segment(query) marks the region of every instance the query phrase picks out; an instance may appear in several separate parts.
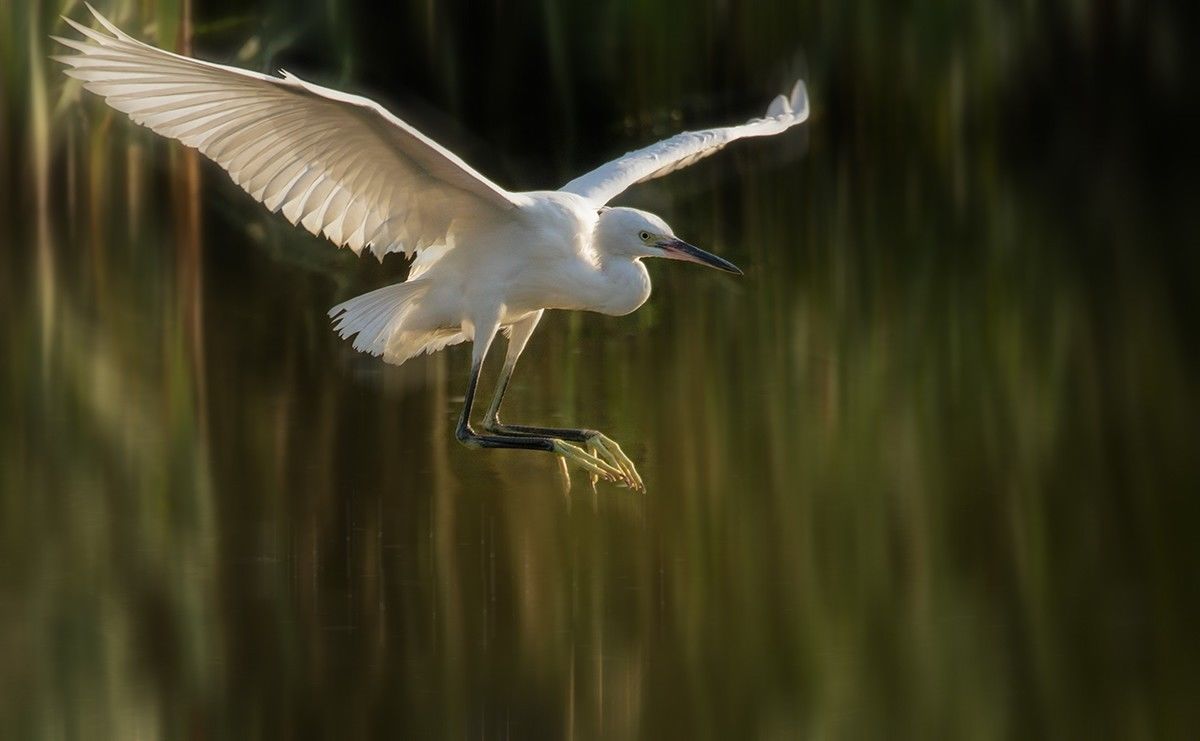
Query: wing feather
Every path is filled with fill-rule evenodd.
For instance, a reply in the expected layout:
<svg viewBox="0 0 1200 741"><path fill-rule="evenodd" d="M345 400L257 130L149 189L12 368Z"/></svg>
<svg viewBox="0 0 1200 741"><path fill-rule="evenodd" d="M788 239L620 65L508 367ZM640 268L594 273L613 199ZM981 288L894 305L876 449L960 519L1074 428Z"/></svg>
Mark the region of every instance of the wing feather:
<svg viewBox="0 0 1200 741"><path fill-rule="evenodd" d="M773 99L764 117L753 119L741 125L681 133L644 148L630 152L591 171L567 183L561 190L578 194L601 206L634 184L662 176L688 166L703 158L715 153L731 142L741 138L775 135L807 120L809 113L808 97L804 81L796 81L789 97L780 95Z"/></svg>
<svg viewBox="0 0 1200 741"><path fill-rule="evenodd" d="M75 53L53 57L68 66L67 73L138 123L200 151L227 171L235 182L272 211L279 211L291 222L358 252L369 245L378 257L390 251L414 252L430 244L452 243L455 226L481 213L504 213L524 203L523 196L504 191L453 154L368 99L314 85L286 72L280 78L184 57L144 44L125 33L89 6L101 29L64 19L82 38L53 38Z"/></svg>

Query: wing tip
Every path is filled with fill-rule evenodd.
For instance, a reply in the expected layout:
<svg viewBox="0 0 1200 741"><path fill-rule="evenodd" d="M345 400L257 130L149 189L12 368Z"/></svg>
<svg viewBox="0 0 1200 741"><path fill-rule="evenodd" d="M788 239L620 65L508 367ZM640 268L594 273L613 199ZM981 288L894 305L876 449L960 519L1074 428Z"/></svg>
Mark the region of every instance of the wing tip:
<svg viewBox="0 0 1200 741"><path fill-rule="evenodd" d="M807 118L809 111L808 95L806 85L803 79L798 79L793 85L789 93L777 95L771 102L766 113L766 118L774 118L786 116L796 119L803 120Z"/></svg>
<svg viewBox="0 0 1200 741"><path fill-rule="evenodd" d="M106 35L99 29L89 27L65 15L60 15L61 20L86 38L90 39L103 46L107 46L115 41L131 41L132 37L125 33L90 4L86 2L84 4L86 8L106 32L112 35Z"/></svg>
<svg viewBox="0 0 1200 741"><path fill-rule="evenodd" d="M125 36L125 34L89 3L85 1L84 4L86 8L104 28L119 38Z"/></svg>
<svg viewBox="0 0 1200 741"><path fill-rule="evenodd" d="M86 34L85 27L73 19L65 15L60 16L60 18L75 30Z"/></svg>
<svg viewBox="0 0 1200 741"><path fill-rule="evenodd" d="M809 111L809 101L806 84L803 79L798 79L794 84L789 97L789 104L793 115L799 118L807 118Z"/></svg>

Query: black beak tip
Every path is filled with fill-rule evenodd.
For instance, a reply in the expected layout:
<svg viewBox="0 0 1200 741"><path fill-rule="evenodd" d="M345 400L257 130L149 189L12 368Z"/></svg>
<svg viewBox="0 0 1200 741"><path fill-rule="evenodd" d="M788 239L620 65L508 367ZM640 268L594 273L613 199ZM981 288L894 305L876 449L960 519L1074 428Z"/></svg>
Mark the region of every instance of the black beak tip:
<svg viewBox="0 0 1200 741"><path fill-rule="evenodd" d="M744 276L743 271L735 265L727 261L719 258L710 261L706 261L702 264L722 272L736 276Z"/></svg>
<svg viewBox="0 0 1200 741"><path fill-rule="evenodd" d="M716 257L714 255L714 260L710 264L720 270L737 276L744 276L744 272L736 265L722 258Z"/></svg>
<svg viewBox="0 0 1200 741"><path fill-rule="evenodd" d="M700 249L694 246L678 240L673 240L669 243L662 246L680 257L675 258L699 263L719 270L739 276L744 276L743 271L731 262L721 257Z"/></svg>

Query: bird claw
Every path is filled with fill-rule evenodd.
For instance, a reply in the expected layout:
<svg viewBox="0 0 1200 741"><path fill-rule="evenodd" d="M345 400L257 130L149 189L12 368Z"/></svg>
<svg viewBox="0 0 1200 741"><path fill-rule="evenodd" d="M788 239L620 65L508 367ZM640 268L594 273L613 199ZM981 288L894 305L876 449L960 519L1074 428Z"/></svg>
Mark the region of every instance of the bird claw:
<svg viewBox="0 0 1200 741"><path fill-rule="evenodd" d="M560 456L564 468L568 462L577 465L592 475L611 482L625 479L623 471L590 452L573 444L560 440L553 440L553 452Z"/></svg>
<svg viewBox="0 0 1200 741"><path fill-rule="evenodd" d="M560 458L560 464L565 475L568 462L578 466L588 473L593 489L597 480L604 480L634 491L645 492L644 484L632 462L624 453L616 442L601 433L595 433L585 443L587 449L561 440L554 440L554 451Z"/></svg>
<svg viewBox="0 0 1200 741"><path fill-rule="evenodd" d="M569 495L572 484L566 458L562 455L558 455L557 458L559 465L559 470L562 478L564 489L564 493Z"/></svg>
<svg viewBox="0 0 1200 741"><path fill-rule="evenodd" d="M620 471L620 482L634 491L645 492L645 486L633 463L616 442L602 433L596 432L586 440L586 444L589 451L593 456L603 459L610 465Z"/></svg>

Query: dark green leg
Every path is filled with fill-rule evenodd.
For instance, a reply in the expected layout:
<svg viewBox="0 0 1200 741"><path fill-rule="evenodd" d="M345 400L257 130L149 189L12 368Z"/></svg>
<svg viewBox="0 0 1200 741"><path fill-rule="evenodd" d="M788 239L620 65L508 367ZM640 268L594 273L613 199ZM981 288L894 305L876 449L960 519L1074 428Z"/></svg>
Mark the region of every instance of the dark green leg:
<svg viewBox="0 0 1200 741"><path fill-rule="evenodd" d="M519 336L515 330L495 393L483 420L484 429L499 436L534 440L547 438L581 443L587 446L589 452L619 470L632 488L644 491L644 484L633 463L616 442L596 430L580 428L563 428L504 424L499 417L499 410L508 387L518 357L528 336Z"/></svg>
<svg viewBox="0 0 1200 741"><path fill-rule="evenodd" d="M456 430L456 438L468 447L475 448L536 450L554 453L582 467L595 477L613 481L622 480L632 487L635 483L624 471L577 446L552 436L525 434L492 434L480 435L471 428L470 419L482 364L495 331L494 326L490 335L482 343L477 341L463 406Z"/></svg>

